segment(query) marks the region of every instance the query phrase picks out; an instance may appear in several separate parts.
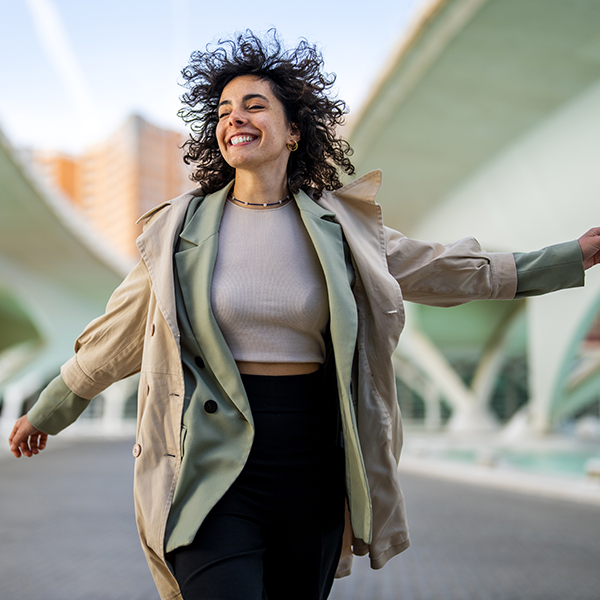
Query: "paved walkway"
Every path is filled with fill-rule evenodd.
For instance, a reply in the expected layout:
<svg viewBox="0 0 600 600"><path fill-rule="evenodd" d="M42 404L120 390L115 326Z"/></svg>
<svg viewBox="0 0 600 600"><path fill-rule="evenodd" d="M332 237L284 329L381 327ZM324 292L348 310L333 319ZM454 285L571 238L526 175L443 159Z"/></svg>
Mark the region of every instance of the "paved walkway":
<svg viewBox="0 0 600 600"><path fill-rule="evenodd" d="M379 571L370 571L366 558L356 558L353 576L335 583L330 600L597 600L600 596L600 507L419 476L411 473L402 475L411 524L413 546ZM2 455L0 463L0 600L158 600L135 531L131 490L133 461L130 441L66 440L52 439L49 448L34 460L16 459Z"/></svg>
<svg viewBox="0 0 600 600"><path fill-rule="evenodd" d="M31 459L3 455L0 464L0 600L159 600L143 554L134 521L132 485L134 459L131 452L133 441L63 440L59 438L50 438L47 450Z"/></svg>

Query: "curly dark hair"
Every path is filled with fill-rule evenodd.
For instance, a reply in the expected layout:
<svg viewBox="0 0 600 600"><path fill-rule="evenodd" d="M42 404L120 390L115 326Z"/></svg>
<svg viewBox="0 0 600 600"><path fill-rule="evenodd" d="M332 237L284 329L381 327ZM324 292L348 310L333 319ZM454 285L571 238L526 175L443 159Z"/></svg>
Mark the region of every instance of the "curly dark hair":
<svg viewBox="0 0 600 600"><path fill-rule="evenodd" d="M275 30L271 28L263 41L249 30L235 35L235 39L219 40L217 48L192 53L189 64L181 71L188 91L181 98L184 107L177 113L191 128L190 138L183 144L185 164L198 163L190 178L199 183L203 193L207 194L218 190L234 177L235 170L226 163L219 150L216 134L218 119L218 104L223 90L228 83L239 76L253 75L269 82L275 96L282 104L289 123L297 125L301 138L298 150L291 153L287 168L288 186L292 193L311 189L312 197L319 198L323 190L333 190L342 187L338 167L350 175L354 174L355 169L348 157L353 153L347 141L336 135L336 126L343 123L347 108L345 102L328 96L336 76L322 72L323 60L321 53L303 38L294 50L284 50Z"/></svg>

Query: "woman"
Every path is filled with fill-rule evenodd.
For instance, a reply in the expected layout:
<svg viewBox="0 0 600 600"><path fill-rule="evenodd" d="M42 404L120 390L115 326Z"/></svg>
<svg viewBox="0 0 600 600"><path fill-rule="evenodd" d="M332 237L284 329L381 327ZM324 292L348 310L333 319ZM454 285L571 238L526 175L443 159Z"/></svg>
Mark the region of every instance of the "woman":
<svg viewBox="0 0 600 600"><path fill-rule="evenodd" d="M345 112L344 104L327 96L334 79L321 74L322 58L306 41L289 53L282 50L275 36L264 43L249 31L211 51L195 53L183 73L189 87L182 116L193 128L185 159L198 165L193 177L200 188L155 208L143 217L144 232L137 241L142 259L112 296L105 314L90 324L76 342L76 353L26 416L19 418L9 439L14 455L32 456L45 447L47 438L73 422L94 396L119 379L140 371L135 480L136 516L144 550L162 598L250 600L321 600L328 596L335 572L348 574L348 562L339 560L345 538L355 554L369 554L374 569L409 545L402 495L396 477L402 435L391 358L403 325L402 298L438 306L448 306L475 299L505 299L583 284L583 270L600 260L600 230L591 230L579 240L527 255L485 253L472 238L448 246L412 240L382 226L380 207L373 202L382 176L374 171L342 188L337 169L353 174L349 146L334 133Z"/></svg>

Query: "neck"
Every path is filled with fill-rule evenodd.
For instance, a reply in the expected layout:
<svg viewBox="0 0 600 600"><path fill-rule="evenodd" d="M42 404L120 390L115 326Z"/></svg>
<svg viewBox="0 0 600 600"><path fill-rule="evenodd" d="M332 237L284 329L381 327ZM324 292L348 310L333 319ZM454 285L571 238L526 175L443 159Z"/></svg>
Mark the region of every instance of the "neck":
<svg viewBox="0 0 600 600"><path fill-rule="evenodd" d="M258 176L254 173L249 172L238 169L236 173L235 181L232 193L238 200L255 204L272 204L280 201L288 195L287 181L285 175L278 177L270 177Z"/></svg>

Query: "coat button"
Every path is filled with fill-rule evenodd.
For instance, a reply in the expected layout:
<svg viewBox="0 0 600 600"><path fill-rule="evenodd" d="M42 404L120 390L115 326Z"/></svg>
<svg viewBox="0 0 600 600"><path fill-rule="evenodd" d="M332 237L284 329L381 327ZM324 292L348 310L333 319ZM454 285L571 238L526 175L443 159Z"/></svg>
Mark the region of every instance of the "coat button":
<svg viewBox="0 0 600 600"><path fill-rule="evenodd" d="M207 400L204 405L204 409L207 413L211 414L216 412L218 408L216 401L212 400Z"/></svg>
<svg viewBox="0 0 600 600"><path fill-rule="evenodd" d="M194 360L195 364L200 368L202 369L205 368L205 364L203 360L200 356L196 356Z"/></svg>
<svg viewBox="0 0 600 600"><path fill-rule="evenodd" d="M136 443L133 447L132 452L133 456L136 458L140 456L142 450L141 445Z"/></svg>
<svg viewBox="0 0 600 600"><path fill-rule="evenodd" d="M154 323L152 323L151 328L150 335L153 336L154 336L156 328Z"/></svg>

